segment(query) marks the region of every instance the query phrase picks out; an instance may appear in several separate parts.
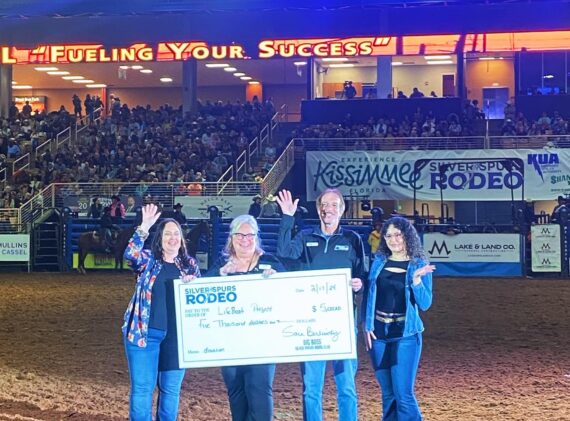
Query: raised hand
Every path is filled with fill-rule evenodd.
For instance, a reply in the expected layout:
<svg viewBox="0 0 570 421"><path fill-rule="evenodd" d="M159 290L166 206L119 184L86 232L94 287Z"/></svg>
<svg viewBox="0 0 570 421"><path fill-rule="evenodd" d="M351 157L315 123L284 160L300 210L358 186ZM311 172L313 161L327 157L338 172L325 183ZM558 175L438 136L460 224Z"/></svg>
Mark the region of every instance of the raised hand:
<svg viewBox="0 0 570 421"><path fill-rule="evenodd" d="M282 214L287 215L293 216L297 210L299 199L295 199L293 202L292 196L290 191L286 190L283 190L278 193L277 202L281 209Z"/></svg>
<svg viewBox="0 0 570 421"><path fill-rule="evenodd" d="M418 285L421 281L421 277L426 275L427 273L431 273L436 270L436 266L434 265L427 265L418 269L414 272L413 279L413 283L414 285Z"/></svg>
<svg viewBox="0 0 570 421"><path fill-rule="evenodd" d="M156 222L160 216L161 212L158 211L158 207L154 204L146 204L142 209L142 222L140 226L142 230L148 232L150 229Z"/></svg>

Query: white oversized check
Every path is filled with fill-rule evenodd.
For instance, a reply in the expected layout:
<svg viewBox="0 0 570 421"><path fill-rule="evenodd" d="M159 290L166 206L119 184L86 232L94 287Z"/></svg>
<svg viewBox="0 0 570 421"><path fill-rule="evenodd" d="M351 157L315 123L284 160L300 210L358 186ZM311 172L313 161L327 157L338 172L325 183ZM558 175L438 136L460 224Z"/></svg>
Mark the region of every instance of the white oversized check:
<svg viewBox="0 0 570 421"><path fill-rule="evenodd" d="M189 283L175 280L174 285L178 340L179 367L184 368L325 360L356 359L356 339L350 269L334 269L279 273L264 278L260 275L243 275L198 279Z"/></svg>

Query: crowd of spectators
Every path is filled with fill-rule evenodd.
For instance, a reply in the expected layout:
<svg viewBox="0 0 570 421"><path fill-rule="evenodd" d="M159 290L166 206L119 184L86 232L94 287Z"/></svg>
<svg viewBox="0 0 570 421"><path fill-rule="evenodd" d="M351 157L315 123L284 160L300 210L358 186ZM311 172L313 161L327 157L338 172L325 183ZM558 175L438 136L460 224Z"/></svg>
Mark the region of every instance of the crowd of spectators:
<svg viewBox="0 0 570 421"><path fill-rule="evenodd" d="M42 156L37 156L30 170L21 171L0 198L5 207L18 207L49 183L76 183L117 181L143 183L135 193L143 196L154 182L180 182L189 183L187 188L194 187L188 194L201 194L201 183L208 181L217 181L221 175L235 160L273 115L275 110L270 100L262 102L254 98L253 102L235 103L209 102L199 103L197 113L184 115L182 108L174 108L168 105L153 110L150 106L129 108L126 104L120 105L119 99L114 99L110 116L99 123L91 123L85 130L80 141L74 144L65 144L52 154L49 150ZM63 195L83 193L72 188L64 190Z"/></svg>
<svg viewBox="0 0 570 421"><path fill-rule="evenodd" d="M504 136L535 136L548 135L561 136L570 134L569 127L569 122L558 111L554 111L553 115L549 116L545 111L537 120L529 121L520 111L517 114L513 104L508 103L505 109L505 118L501 133Z"/></svg>
<svg viewBox="0 0 570 421"><path fill-rule="evenodd" d="M419 108L413 116L405 116L400 119L384 117L375 118L371 117L367 123L353 123L352 117L349 113L342 123L330 123L306 126L295 131L292 137L313 138L397 138L444 137L473 136L473 126L472 121L452 113L445 119L436 119L431 112L424 114Z"/></svg>

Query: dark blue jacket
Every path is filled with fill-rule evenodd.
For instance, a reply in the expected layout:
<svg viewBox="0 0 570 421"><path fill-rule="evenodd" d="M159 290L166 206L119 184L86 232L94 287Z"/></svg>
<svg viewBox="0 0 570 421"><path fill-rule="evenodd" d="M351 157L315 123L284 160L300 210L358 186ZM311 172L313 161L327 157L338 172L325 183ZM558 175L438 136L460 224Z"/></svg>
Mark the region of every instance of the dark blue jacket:
<svg viewBox="0 0 570 421"><path fill-rule="evenodd" d="M292 231L294 224L294 216L283 215L280 225L277 248L277 255L284 258L297 259L301 270L351 268L352 278L360 278L364 283L366 279L366 270L364 258L364 249L361 237L353 231L340 228L328 238L321 232L320 227L313 227L301 230L292 240Z"/></svg>

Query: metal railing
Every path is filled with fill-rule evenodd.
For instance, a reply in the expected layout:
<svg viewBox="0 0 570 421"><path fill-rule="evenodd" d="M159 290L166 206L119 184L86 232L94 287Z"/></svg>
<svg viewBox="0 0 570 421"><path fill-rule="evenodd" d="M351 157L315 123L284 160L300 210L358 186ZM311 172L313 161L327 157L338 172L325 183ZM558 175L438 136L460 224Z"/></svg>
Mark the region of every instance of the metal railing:
<svg viewBox="0 0 570 421"><path fill-rule="evenodd" d="M410 138L295 138L296 144L300 147L299 151L310 150L399 150L420 150L485 149L485 138L481 136L474 136L472 137Z"/></svg>
<svg viewBox="0 0 570 421"><path fill-rule="evenodd" d="M77 141L77 136L87 128L91 122L96 123L100 122L103 117L103 111L104 111L103 107L99 107L92 112L91 115L86 115L80 119L76 121L75 126L75 141Z"/></svg>
<svg viewBox="0 0 570 421"><path fill-rule="evenodd" d="M55 195L55 184L50 184L24 204L19 208L18 223L24 227L34 222L45 214L51 208L55 207L56 198Z"/></svg>
<svg viewBox="0 0 570 421"><path fill-rule="evenodd" d="M489 137L489 143L488 145L490 149L534 149L547 147L560 148L570 148L570 135L541 135L539 136L495 136Z"/></svg>
<svg viewBox="0 0 570 421"><path fill-rule="evenodd" d="M294 141L291 141L276 161L264 179L261 184L261 193L264 197L275 192L281 184L293 166L295 159L295 148Z"/></svg>
<svg viewBox="0 0 570 421"><path fill-rule="evenodd" d="M70 142L71 136L71 126L70 126L60 132L56 135L55 143L55 147L57 151L58 150L60 146L68 142Z"/></svg>
<svg viewBox="0 0 570 421"><path fill-rule="evenodd" d="M26 153L26 154L20 157L12 162L12 176L18 172L25 169L30 167L31 163L31 155L30 153Z"/></svg>

